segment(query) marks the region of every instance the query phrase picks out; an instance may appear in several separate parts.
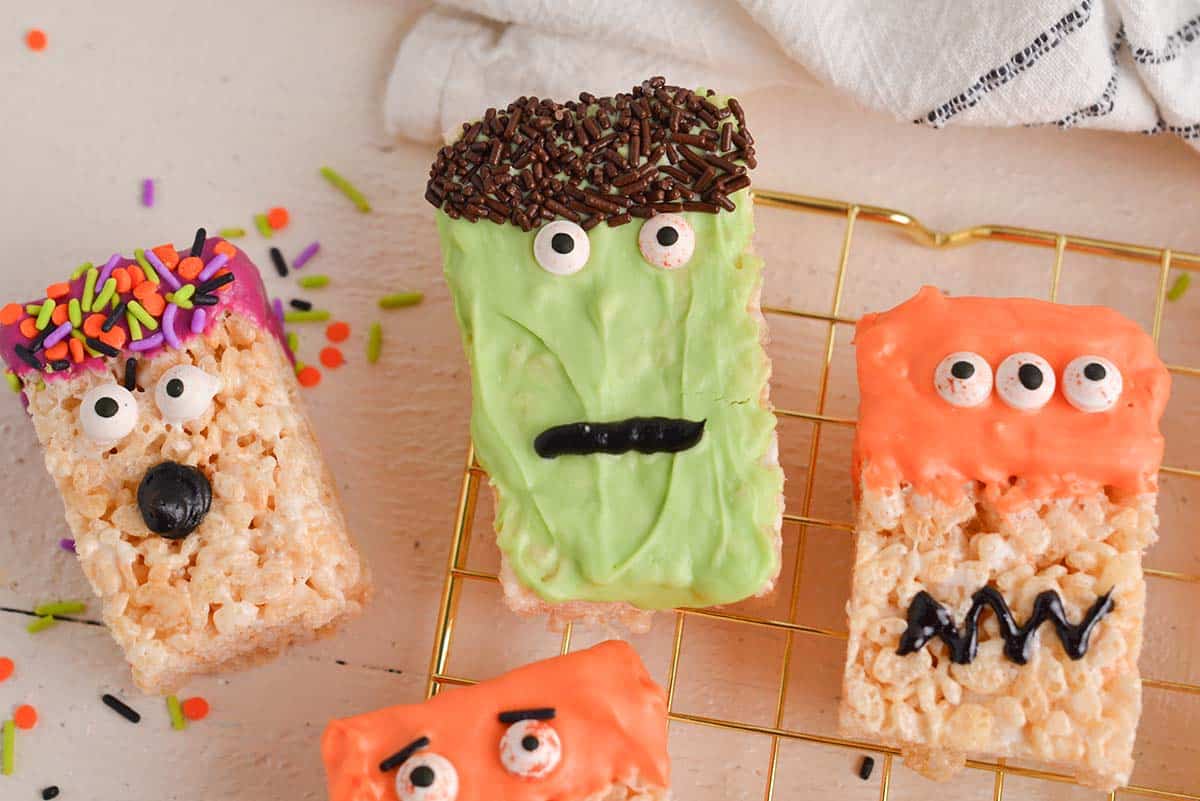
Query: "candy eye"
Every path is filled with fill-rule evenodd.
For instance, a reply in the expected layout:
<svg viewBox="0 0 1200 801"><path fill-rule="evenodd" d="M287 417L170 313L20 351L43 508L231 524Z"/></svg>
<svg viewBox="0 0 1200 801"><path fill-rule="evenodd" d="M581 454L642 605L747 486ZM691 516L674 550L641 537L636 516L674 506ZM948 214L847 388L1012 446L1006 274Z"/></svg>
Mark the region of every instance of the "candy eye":
<svg viewBox="0 0 1200 801"><path fill-rule="evenodd" d="M561 761L562 749L560 738L551 724L537 720L522 720L511 725L500 740L500 756L503 766L510 774L527 779L541 779L553 771Z"/></svg>
<svg viewBox="0 0 1200 801"><path fill-rule="evenodd" d="M458 794L459 784L457 772L450 761L438 754L426 751L407 759L400 767L395 780L395 789L400 801L454 801Z"/></svg>
<svg viewBox="0 0 1200 801"><path fill-rule="evenodd" d="M996 372L996 383L997 391L1003 401L1013 408L1025 411L1031 411L1039 409L1047 403L1055 392L1056 382L1054 371L1046 360L1037 354L1029 352L1021 352L1010 355L1002 361Z"/></svg>
<svg viewBox="0 0 1200 801"><path fill-rule="evenodd" d="M1123 389L1123 380L1120 372L1112 362L1098 355L1083 355L1071 361L1063 372L1063 391L1068 402L1078 410L1089 413L1106 411L1114 407L1119 399Z"/></svg>
<svg viewBox="0 0 1200 801"><path fill-rule="evenodd" d="M122 386L114 383L108 383L93 388L84 395L79 412L82 430L89 439L99 444L108 445L115 443L130 433L136 424L138 415L136 400L132 394Z"/></svg>
<svg viewBox="0 0 1200 801"><path fill-rule="evenodd" d="M587 262L590 254L590 241L585 231L578 224L565 220L555 220L544 225L539 231L534 240L534 255L539 265L549 272L558 275L568 275L576 272L583 268Z"/></svg>
<svg viewBox="0 0 1200 801"><path fill-rule="evenodd" d="M684 266L692 257L695 247L695 233L685 217L678 214L667 213L654 216L644 223L639 233L639 248L644 258L648 263L666 269L676 269Z"/></svg>
<svg viewBox="0 0 1200 801"><path fill-rule="evenodd" d="M155 401L165 421L176 425L188 422L201 416L208 408L220 387L220 381L197 367L185 364L175 366L167 370L158 381L155 390Z"/></svg>
<svg viewBox="0 0 1200 801"><path fill-rule="evenodd" d="M978 406L987 400L993 388L993 372L986 360L978 354L964 351L949 354L939 364L935 372L935 387L938 393L945 401L954 406L965 408Z"/></svg>

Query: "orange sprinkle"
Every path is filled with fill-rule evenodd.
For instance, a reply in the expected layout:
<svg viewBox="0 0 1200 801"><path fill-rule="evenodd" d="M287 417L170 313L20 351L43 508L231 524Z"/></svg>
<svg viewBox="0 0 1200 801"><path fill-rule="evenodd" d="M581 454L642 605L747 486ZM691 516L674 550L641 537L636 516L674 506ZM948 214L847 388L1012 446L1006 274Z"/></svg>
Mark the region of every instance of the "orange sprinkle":
<svg viewBox="0 0 1200 801"><path fill-rule="evenodd" d="M11 658L5 657L0 657L0 682L8 679L13 673L15 668L15 664Z"/></svg>
<svg viewBox="0 0 1200 801"><path fill-rule="evenodd" d="M156 285L150 281L144 281L135 285L133 293L138 300L142 300L146 297L152 294L155 294L157 290Z"/></svg>
<svg viewBox="0 0 1200 801"><path fill-rule="evenodd" d="M94 338L98 338L102 332L101 329L102 324L105 322L106 316L102 314L90 314L84 321L83 330L86 336Z"/></svg>
<svg viewBox="0 0 1200 801"><path fill-rule="evenodd" d="M46 33L39 29L31 29L26 33L25 40L27 46L31 51L40 52L46 49L48 41Z"/></svg>
<svg viewBox="0 0 1200 801"><path fill-rule="evenodd" d="M69 313L68 304L59 304L54 309L51 316L51 319L55 326L59 326L68 319Z"/></svg>
<svg viewBox="0 0 1200 801"><path fill-rule="evenodd" d="M47 287L46 292L47 297L52 298L56 300L69 294L71 288L69 282L58 282Z"/></svg>
<svg viewBox="0 0 1200 801"><path fill-rule="evenodd" d="M25 704L17 707L14 711L13 716L13 720L17 728L28 730L34 728L38 721L38 715L36 710L33 706Z"/></svg>
<svg viewBox="0 0 1200 801"><path fill-rule="evenodd" d="M114 327L107 332L101 331L98 338L103 342L116 349L120 350L125 345L126 339L126 334L123 328L118 327Z"/></svg>
<svg viewBox="0 0 1200 801"><path fill-rule="evenodd" d="M270 227L275 230L279 230L287 226L290 218L288 210L282 207L274 207L269 210L267 214L267 221Z"/></svg>
<svg viewBox="0 0 1200 801"><path fill-rule="evenodd" d="M159 317L165 311L166 303L165 299L156 292L150 292L139 298L140 302L147 312L153 317Z"/></svg>
<svg viewBox="0 0 1200 801"><path fill-rule="evenodd" d="M333 342L343 342L350 336L350 326L344 322L338 321L330 324L327 328L326 333L329 340Z"/></svg>
<svg viewBox="0 0 1200 801"><path fill-rule="evenodd" d="M32 317L28 317L20 322L20 332L28 339L32 339L36 337L38 333L35 319Z"/></svg>
<svg viewBox="0 0 1200 801"><path fill-rule="evenodd" d="M305 387L314 387L320 383L322 376L319 370L311 366L307 366L298 373L298 379L300 384Z"/></svg>
<svg viewBox="0 0 1200 801"><path fill-rule="evenodd" d="M129 292L132 286L132 281L127 268L121 267L113 270L110 276L116 279L116 292L123 293Z"/></svg>
<svg viewBox="0 0 1200 801"><path fill-rule="evenodd" d="M203 269L204 266L202 260L198 257L188 256L181 261L178 266L178 272L180 276L190 281L195 279Z"/></svg>
<svg viewBox="0 0 1200 801"><path fill-rule="evenodd" d="M325 366L332 369L341 366L345 361L342 352L336 347L329 346L321 350L319 356L321 363Z"/></svg>
<svg viewBox="0 0 1200 801"><path fill-rule="evenodd" d="M68 343L64 340L45 350L45 356L47 360L54 361L64 359L68 356Z"/></svg>
<svg viewBox="0 0 1200 801"><path fill-rule="evenodd" d="M126 268L131 279L131 287L135 288L141 285L146 279L143 271L138 264L131 264Z"/></svg>
<svg viewBox="0 0 1200 801"><path fill-rule="evenodd" d="M10 325L16 322L20 319L24 312L23 308L18 303L9 303L0 310L0 325Z"/></svg>
<svg viewBox="0 0 1200 801"><path fill-rule="evenodd" d="M197 721L204 719L209 713L210 707L207 701L201 697L192 697L183 701L181 705L181 709L184 716L190 720Z"/></svg>
<svg viewBox="0 0 1200 801"><path fill-rule="evenodd" d="M214 246L214 252L220 254L224 254L232 258L235 256L237 251L235 246L226 240L222 240Z"/></svg>
<svg viewBox="0 0 1200 801"><path fill-rule="evenodd" d="M165 244L157 247L153 248L153 252L157 255L164 265L170 269L174 269L180 260L179 255L173 245L169 244Z"/></svg>
<svg viewBox="0 0 1200 801"><path fill-rule="evenodd" d="M69 347L70 354L73 362L80 363L84 361L84 354L83 343L73 337L69 337L66 341Z"/></svg>

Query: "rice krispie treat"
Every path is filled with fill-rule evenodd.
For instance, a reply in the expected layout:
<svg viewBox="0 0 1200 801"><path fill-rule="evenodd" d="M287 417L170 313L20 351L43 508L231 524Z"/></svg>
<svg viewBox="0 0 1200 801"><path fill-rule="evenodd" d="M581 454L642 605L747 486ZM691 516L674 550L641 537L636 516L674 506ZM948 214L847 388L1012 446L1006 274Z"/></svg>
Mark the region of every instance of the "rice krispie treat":
<svg viewBox="0 0 1200 801"><path fill-rule="evenodd" d="M968 759L1029 758L1106 791L1128 781L1141 700L1138 664L1145 604L1142 552L1155 541L1157 473L1165 443L1157 428L1171 384L1150 337L1117 312L1101 307L1074 307L1027 299L950 298L930 287L891 311L864 316L855 341L861 397L854 461L858 500L855 560L841 716L843 732L901 748L908 765L934 779L950 776Z"/></svg>
<svg viewBox="0 0 1200 801"><path fill-rule="evenodd" d="M565 620L620 621L637 629L649 624L649 610L732 603L771 590L779 568L783 476L776 457L775 418L767 395L770 366L763 347L766 331L759 305L762 261L749 253L753 225L748 170L756 164L752 139L737 100L672 86L655 77L626 94L561 103L524 97L461 128L458 140L439 151L425 194L436 212L448 282L473 375L473 443L497 493L496 525L507 604L515 611Z"/></svg>
<svg viewBox="0 0 1200 801"><path fill-rule="evenodd" d="M26 306L11 304L0 310L0 353L8 364L10 384L21 391L44 451L46 464L62 495L78 558L103 607L103 619L124 652L139 686L148 692L172 693L193 675L256 663L294 642L310 639L360 611L370 588L367 574L347 532L334 487L300 403L290 354L283 345L280 321L269 311L259 273L247 257L227 241L206 238L201 229L189 253L164 245L127 258L116 254L100 267L84 265L67 281L48 286L45 299Z"/></svg>
<svg viewBox="0 0 1200 801"><path fill-rule="evenodd" d="M396 706L329 723L321 742L327 776L329 801L546 801L664 801L670 796L666 693L652 681L633 648L615 639L581 651L528 665L478 685L447 690L422 704Z"/></svg>

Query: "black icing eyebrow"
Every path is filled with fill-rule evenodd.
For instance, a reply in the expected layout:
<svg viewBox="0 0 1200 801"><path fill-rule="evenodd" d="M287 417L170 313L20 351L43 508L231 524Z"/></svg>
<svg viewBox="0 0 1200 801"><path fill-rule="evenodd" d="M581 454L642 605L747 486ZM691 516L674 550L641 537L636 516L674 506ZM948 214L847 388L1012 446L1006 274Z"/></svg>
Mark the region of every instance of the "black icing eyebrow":
<svg viewBox="0 0 1200 801"><path fill-rule="evenodd" d="M421 749L429 746L430 742L428 737L422 736L407 745L381 762L379 767L382 772L387 772L401 765L416 752Z"/></svg>
<svg viewBox="0 0 1200 801"><path fill-rule="evenodd" d="M549 707L543 708L535 708L500 712L499 717L499 722L506 724L510 724L525 720L546 720L553 719L556 714L555 708Z"/></svg>

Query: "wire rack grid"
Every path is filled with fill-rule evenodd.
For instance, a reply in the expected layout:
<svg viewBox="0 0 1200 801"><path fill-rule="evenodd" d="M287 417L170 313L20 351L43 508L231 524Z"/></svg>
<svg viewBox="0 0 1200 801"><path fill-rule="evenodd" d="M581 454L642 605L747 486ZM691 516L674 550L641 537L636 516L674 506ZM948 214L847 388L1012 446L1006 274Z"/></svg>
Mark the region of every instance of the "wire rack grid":
<svg viewBox="0 0 1200 801"><path fill-rule="evenodd" d="M852 522L813 516L814 478L823 427L853 428L855 420L826 413L831 367L839 328L852 327L856 321L842 310L848 263L856 228L864 223L894 228L924 247L939 249L986 241L1049 249L1052 255L1046 298L1057 301L1065 252L1089 253L1110 260L1153 264L1156 285L1152 337L1159 342L1171 269L1200 271L1200 254L1018 227L983 225L946 233L931 230L910 214L887 208L760 189L752 195L757 206L783 209L795 213L835 215L844 221L831 301L825 312L763 305L766 315L814 320L824 329L823 356L814 411L775 408L777 416L808 421L812 432L800 509L784 511L784 526L795 526L797 538L787 617L739 613L725 609L675 609L667 686L669 717L674 723L759 735L770 739L769 762L765 775L764 799L775 799L781 742L799 741L881 755L880 801L889 801L896 749L787 726L785 711L798 638L812 637L846 641L847 632L796 623L806 540L810 527L853 532ZM677 708L676 693L685 628L689 618L708 618L736 625L771 628L783 634L783 646L772 725L688 712ZM471 685L480 679L447 673L461 593L466 582L498 582L497 573L467 567L478 496L485 472L475 459L473 446L469 446L437 621L427 687L430 698L444 687ZM969 760L966 767L993 774L992 801L1005 799L1005 777L1018 776L1054 782L1073 783L1071 776L1007 763ZM1183 792L1162 787L1132 784L1107 794L1109 801L1127 797L1147 797L1180 801L1200 801L1200 786ZM1141 684L1167 692L1200 696L1200 684L1144 677ZM1155 581L1200 583L1200 575L1146 568L1145 575ZM1200 470L1163 465L1161 474L1200 480ZM1167 364L1172 374L1200 377L1200 366ZM561 654L571 650L573 628L568 624L561 635Z"/></svg>

